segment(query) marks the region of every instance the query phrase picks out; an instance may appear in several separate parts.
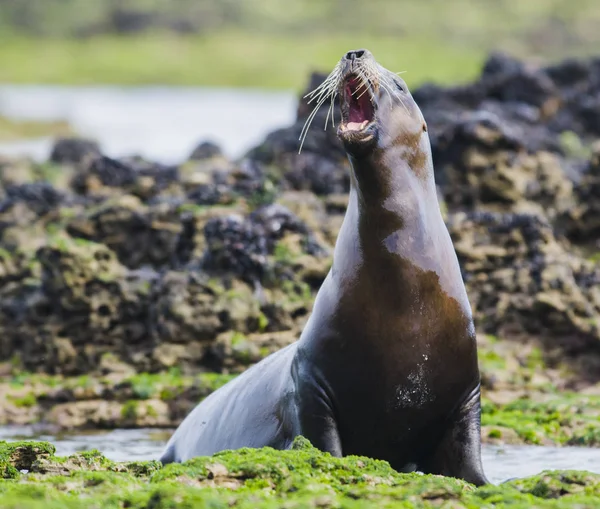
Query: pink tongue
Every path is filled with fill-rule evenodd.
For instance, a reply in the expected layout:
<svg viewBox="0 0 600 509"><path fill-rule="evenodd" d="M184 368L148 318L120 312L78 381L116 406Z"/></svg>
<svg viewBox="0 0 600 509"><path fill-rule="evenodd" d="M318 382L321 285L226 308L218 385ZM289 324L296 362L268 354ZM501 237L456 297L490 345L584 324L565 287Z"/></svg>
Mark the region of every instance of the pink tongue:
<svg viewBox="0 0 600 509"><path fill-rule="evenodd" d="M360 122L348 122L346 126L348 130L359 130L363 128L363 126L367 124L369 122L365 120L366 121Z"/></svg>

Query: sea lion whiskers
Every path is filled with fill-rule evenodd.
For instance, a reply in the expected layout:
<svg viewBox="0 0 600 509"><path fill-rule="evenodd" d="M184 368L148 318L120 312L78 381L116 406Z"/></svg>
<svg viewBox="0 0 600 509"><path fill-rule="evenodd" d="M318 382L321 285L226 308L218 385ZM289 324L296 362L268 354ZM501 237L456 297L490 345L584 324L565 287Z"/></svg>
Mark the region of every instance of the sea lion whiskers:
<svg viewBox="0 0 600 509"><path fill-rule="evenodd" d="M314 90L305 95L304 98L310 97L308 104L316 100L317 102L314 108L306 120L299 137L301 141L298 153L301 152L307 134L313 119L322 105L329 99L332 100L328 111L325 123L326 128L330 112L331 112L336 95L342 72L339 61L327 78ZM334 115L332 112L332 124L334 123Z"/></svg>
<svg viewBox="0 0 600 509"><path fill-rule="evenodd" d="M366 92L371 92L371 84L369 79L364 69L358 68L356 71L358 77L361 81L360 86L356 89L355 93L360 91L364 86L364 90L357 96L356 95L356 100L360 99ZM370 97L372 104L374 101L373 93L372 92Z"/></svg>
<svg viewBox="0 0 600 509"><path fill-rule="evenodd" d="M396 97L408 115L410 113L401 95L394 86L393 82L390 81L388 77L381 73L380 79L383 87L388 92L388 96L391 92L395 98Z"/></svg>
<svg viewBox="0 0 600 509"><path fill-rule="evenodd" d="M411 114L410 113L401 96L397 91L393 89L391 84L387 83L385 83L384 87L391 92L398 100L399 102L402 106L407 114Z"/></svg>
<svg viewBox="0 0 600 509"><path fill-rule="evenodd" d="M390 99L390 111L393 107L393 100L391 94L396 95L393 89L391 88L386 80L386 78L376 65L371 62L366 62L368 63L363 64L369 73L374 77L374 81L385 91Z"/></svg>
<svg viewBox="0 0 600 509"><path fill-rule="evenodd" d="M301 141L298 153L300 153L302 149L309 127L321 106L326 102L328 96L326 96L320 100L315 107L307 119L302 130L299 138Z"/></svg>
<svg viewBox="0 0 600 509"><path fill-rule="evenodd" d="M332 127L335 127L334 116L335 116L334 107L335 100L338 94L336 90L331 98L325 122L325 129L326 129L329 116L331 115L332 125Z"/></svg>
<svg viewBox="0 0 600 509"><path fill-rule="evenodd" d="M313 98L308 101L309 105L315 98L314 96L319 92L321 92L317 95L320 95L327 90L330 92L332 87L337 86L341 73L341 66L339 62L338 62L330 74L326 78L323 82L312 91L306 94L303 98Z"/></svg>
<svg viewBox="0 0 600 509"><path fill-rule="evenodd" d="M398 99L398 100L408 115L409 111L405 104L401 95L397 90L392 80L380 69L379 65L372 61L366 61L361 66L368 71L378 82L379 84L388 95L391 101L390 110L393 106L393 101L392 96ZM403 72L393 74L400 74L406 71L401 71Z"/></svg>
<svg viewBox="0 0 600 509"><path fill-rule="evenodd" d="M368 73L369 72L373 79L374 83L378 84L386 93L390 99L390 112L394 105L394 101L392 98L392 96L396 97L402 105L408 114L408 110L402 101L402 99L394 89L385 74L380 71L378 66L370 61L368 61L362 65Z"/></svg>

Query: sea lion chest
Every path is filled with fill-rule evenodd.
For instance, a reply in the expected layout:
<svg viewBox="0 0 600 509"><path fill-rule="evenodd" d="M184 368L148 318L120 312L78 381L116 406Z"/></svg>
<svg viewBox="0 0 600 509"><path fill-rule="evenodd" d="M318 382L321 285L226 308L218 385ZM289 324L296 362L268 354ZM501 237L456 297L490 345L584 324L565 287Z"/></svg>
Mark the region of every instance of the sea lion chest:
<svg viewBox="0 0 600 509"><path fill-rule="evenodd" d="M330 394L345 453L368 454L383 458L391 444L406 457L418 452L411 450L415 443L424 444L423 440L415 441L415 433L425 433L428 428L435 428L450 415L463 396L477 383L478 375L473 325L469 310L465 308L466 295L453 295L444 280L448 278L444 267L435 270L384 249L378 254L365 259L363 253L343 258L332 270L321 290L305 336L311 339L309 344L303 344L314 366L315 376ZM464 292L459 272L455 284Z"/></svg>

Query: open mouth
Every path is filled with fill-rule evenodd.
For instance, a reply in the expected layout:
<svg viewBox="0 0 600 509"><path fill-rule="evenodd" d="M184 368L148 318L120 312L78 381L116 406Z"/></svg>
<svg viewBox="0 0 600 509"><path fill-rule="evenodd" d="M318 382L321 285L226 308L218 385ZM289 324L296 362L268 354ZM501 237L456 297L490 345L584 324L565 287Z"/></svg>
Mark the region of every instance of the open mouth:
<svg viewBox="0 0 600 509"><path fill-rule="evenodd" d="M344 88L344 97L347 105L347 109L343 129L347 131L363 131L374 120L374 106L372 102L372 93L370 87L366 86L363 81L355 76L351 76L345 81Z"/></svg>

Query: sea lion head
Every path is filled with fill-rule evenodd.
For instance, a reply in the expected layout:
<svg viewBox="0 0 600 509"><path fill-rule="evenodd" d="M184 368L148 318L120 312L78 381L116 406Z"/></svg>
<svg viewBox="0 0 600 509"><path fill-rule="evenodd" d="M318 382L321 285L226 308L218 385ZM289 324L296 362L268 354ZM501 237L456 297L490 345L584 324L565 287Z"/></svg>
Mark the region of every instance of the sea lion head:
<svg viewBox="0 0 600 509"><path fill-rule="evenodd" d="M315 113L327 98L331 100L330 113L333 121L333 105L335 97L339 97L341 120L338 126L337 134L349 156L356 158L363 158L392 146L419 147L423 141L427 143L429 139L421 140L427 128L423 115L414 100L404 80L394 73L381 66L367 49L350 50L343 56L330 74L319 87L309 94L310 101L316 101ZM309 117L303 135L312 119Z"/></svg>
<svg viewBox="0 0 600 509"><path fill-rule="evenodd" d="M414 101L404 80L379 64L367 49L347 51L338 64L341 69L338 90L342 120L338 127L337 133L348 153L356 157L364 156L378 149L384 149L393 144L415 144L426 130L426 126L422 113Z"/></svg>

